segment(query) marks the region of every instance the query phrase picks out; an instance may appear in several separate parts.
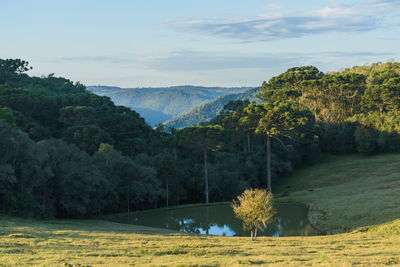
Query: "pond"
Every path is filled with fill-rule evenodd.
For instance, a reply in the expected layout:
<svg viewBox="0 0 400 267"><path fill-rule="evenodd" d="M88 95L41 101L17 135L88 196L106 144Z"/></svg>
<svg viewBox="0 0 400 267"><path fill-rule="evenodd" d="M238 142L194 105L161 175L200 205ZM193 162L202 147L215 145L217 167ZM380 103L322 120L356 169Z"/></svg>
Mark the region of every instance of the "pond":
<svg viewBox="0 0 400 267"><path fill-rule="evenodd" d="M125 216L117 218L119 222L174 230L182 232L212 235L233 236L249 236L249 232L243 230L241 221L235 217L232 208L228 205L217 205L203 206L150 211L133 215ZM307 218L308 213L308 209L305 205L292 203L275 203L276 214L273 220L263 230L258 232L258 236L304 236L317 235L317 233L312 227Z"/></svg>

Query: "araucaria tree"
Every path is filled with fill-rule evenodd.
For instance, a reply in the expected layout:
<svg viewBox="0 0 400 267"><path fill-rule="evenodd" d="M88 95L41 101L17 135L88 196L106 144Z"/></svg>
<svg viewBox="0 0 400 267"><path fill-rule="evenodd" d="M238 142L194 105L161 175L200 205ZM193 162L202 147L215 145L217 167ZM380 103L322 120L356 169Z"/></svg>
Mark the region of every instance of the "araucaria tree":
<svg viewBox="0 0 400 267"><path fill-rule="evenodd" d="M179 138L183 144L190 147L194 147L201 148L203 152L204 164L204 174L205 196L205 203L209 203L209 192L208 169L208 150L217 150L220 146L217 142L218 137L221 133L223 129L220 125L215 125L213 126L195 126L186 128L178 132Z"/></svg>
<svg viewBox="0 0 400 267"><path fill-rule="evenodd" d="M242 194L237 197L238 200L232 203L232 207L236 217L238 217L242 221L244 230L251 230L251 240L255 242L257 234L257 229L262 230L273 217L275 213L273 206L273 197L272 193L264 189L246 189Z"/></svg>
<svg viewBox="0 0 400 267"><path fill-rule="evenodd" d="M263 104L252 104L244 109L245 115L241 121L242 124L252 128L256 134L264 134L266 137L267 171L267 187L268 191L271 191L271 139L274 138L283 144L281 138L283 137L298 141L305 138L307 132L311 132L314 125L312 113L307 110L302 110L296 105L291 102L281 102L277 101L273 103L268 102Z"/></svg>

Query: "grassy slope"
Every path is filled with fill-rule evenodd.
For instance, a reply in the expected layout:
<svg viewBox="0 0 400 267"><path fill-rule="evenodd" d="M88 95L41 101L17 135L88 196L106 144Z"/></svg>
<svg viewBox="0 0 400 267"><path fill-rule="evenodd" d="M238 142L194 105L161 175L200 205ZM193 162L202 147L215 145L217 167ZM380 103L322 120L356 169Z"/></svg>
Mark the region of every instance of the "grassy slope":
<svg viewBox="0 0 400 267"><path fill-rule="evenodd" d="M319 229L328 233L338 233L353 230L358 227L378 224L391 221L400 218L400 154L387 154L374 156L351 155L345 156L330 156L323 162L314 166L298 170L291 176L286 178L284 183L276 191L281 192L288 192L290 196L280 199L288 201L296 201L309 204L311 209L309 216L312 223Z"/></svg>
<svg viewBox="0 0 400 267"><path fill-rule="evenodd" d="M289 196L280 199L308 203L312 208L311 215L313 223L329 232L336 232L361 226L387 222L380 225L360 228L350 233L310 237L284 237L280 238L262 237L256 242L250 242L248 238L186 235L165 230L101 221L58 220L52 221L34 221L4 217L0 218L0 266L60 266L65 263L98 266L163 265L174 266L243 266L254 264L273 266L292 265L304 266L309 265L341 266L358 265L400 265L400 178L400 155L383 155L365 158L358 156L332 157L323 163L297 171L278 191L289 191Z"/></svg>

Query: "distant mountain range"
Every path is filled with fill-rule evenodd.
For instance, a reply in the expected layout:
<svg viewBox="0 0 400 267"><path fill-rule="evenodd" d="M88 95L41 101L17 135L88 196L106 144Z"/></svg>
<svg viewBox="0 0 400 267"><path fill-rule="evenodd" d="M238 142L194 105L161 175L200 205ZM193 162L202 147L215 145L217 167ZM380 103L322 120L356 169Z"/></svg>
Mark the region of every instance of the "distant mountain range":
<svg viewBox="0 0 400 267"><path fill-rule="evenodd" d="M258 101L255 96L258 88L254 88L246 91L242 93L238 93L221 96L202 105L193 109L190 111L168 121L164 123L165 128L167 129L171 127L177 129L179 129L195 125L197 125L201 122L207 122L211 120L217 116L223 109L224 105L230 101L243 100L247 99L251 102L253 101L257 102Z"/></svg>
<svg viewBox="0 0 400 267"><path fill-rule="evenodd" d="M89 91L99 95L109 96L116 105L122 105L130 108L136 111L145 119L147 123L153 126L179 116L190 111L194 108L206 103L221 96L229 94L236 94L241 93L249 89L249 87L236 87L232 88L214 87L188 86L179 86L156 88L125 88L106 86L88 86L87 88Z"/></svg>

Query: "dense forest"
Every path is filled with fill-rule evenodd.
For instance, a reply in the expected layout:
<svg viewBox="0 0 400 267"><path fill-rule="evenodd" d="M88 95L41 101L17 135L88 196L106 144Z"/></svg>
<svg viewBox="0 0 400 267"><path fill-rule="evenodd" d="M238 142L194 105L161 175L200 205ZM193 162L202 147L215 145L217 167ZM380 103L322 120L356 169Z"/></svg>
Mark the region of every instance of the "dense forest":
<svg viewBox="0 0 400 267"><path fill-rule="evenodd" d="M259 104L243 100L228 103L221 114L210 122L180 130L158 128L153 130L136 112L124 107L114 105L110 98L89 93L83 85L51 74L45 77L30 77L25 73L31 69L28 62L17 59L0 59L0 213L29 217L56 218L86 217L105 214L187 203L230 200L247 188L266 187L271 188L296 167L311 162L322 153L365 153L400 151L400 64L391 62L355 67L325 74L312 66L293 68L263 83L258 92Z"/></svg>

